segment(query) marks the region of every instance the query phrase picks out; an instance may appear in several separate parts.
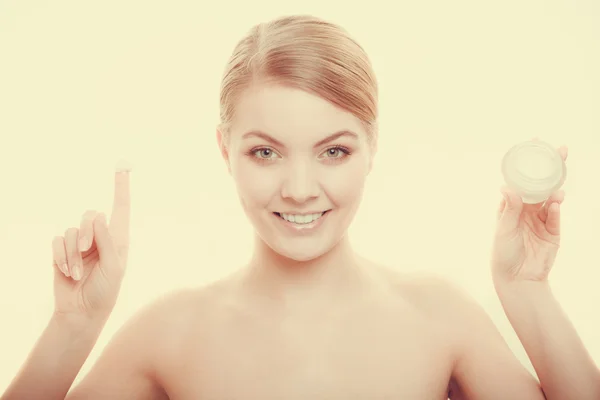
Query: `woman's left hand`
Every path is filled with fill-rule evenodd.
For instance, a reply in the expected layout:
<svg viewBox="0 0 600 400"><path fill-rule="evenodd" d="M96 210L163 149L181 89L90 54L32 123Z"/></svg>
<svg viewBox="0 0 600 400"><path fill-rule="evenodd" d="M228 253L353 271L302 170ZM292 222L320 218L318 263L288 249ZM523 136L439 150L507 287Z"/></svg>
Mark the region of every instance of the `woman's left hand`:
<svg viewBox="0 0 600 400"><path fill-rule="evenodd" d="M498 211L498 219L492 254L492 274L495 283L507 283L523 281L546 281L555 259L560 245L560 206L564 199L564 194L563 190L553 193L546 202L535 204L524 204L520 196L507 188L502 188L503 198ZM567 154L567 146L562 146L558 150L562 157L566 162Z"/></svg>

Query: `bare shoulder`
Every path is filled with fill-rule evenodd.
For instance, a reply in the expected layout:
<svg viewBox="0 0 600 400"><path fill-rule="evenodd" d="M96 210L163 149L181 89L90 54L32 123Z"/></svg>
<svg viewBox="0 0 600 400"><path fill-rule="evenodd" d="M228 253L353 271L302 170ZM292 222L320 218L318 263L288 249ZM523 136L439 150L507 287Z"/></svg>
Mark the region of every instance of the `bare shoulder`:
<svg viewBox="0 0 600 400"><path fill-rule="evenodd" d="M393 288L394 292L432 321L451 347L452 363L452 371L450 385L450 395L452 399L488 398L492 397L518 399L516 398L543 399L538 383L531 373L517 360L489 315L481 305L465 290L459 285L444 277L422 274L397 274L393 270L387 272L386 276Z"/></svg>
<svg viewBox="0 0 600 400"><path fill-rule="evenodd" d="M157 355L159 364L164 367L167 359L172 358L177 362L180 353L185 351L190 335L196 335L198 327L208 324L225 309L232 296L231 279L227 278L210 283L200 287L181 289L161 295L141 309L128 323L132 327L131 332L143 330L153 339L145 344L152 347Z"/></svg>
<svg viewBox="0 0 600 400"><path fill-rule="evenodd" d="M451 323L453 327L458 327L472 324L479 320L487 318L487 314L476 300L463 288L458 284L445 277L429 273L402 273L386 267L380 267L381 272L389 283L393 292L402 298L420 312L443 323Z"/></svg>
<svg viewBox="0 0 600 400"><path fill-rule="evenodd" d="M186 342L203 316L215 308L212 304L219 300L223 285L220 281L197 289L185 289L163 294L139 309L122 325L112 337L89 372L69 394L68 400L91 399L167 399L165 388L168 384L169 376L164 372L177 373L181 368L180 361L185 353Z"/></svg>
<svg viewBox="0 0 600 400"><path fill-rule="evenodd" d="M468 302L472 300L465 290L457 284L449 279L442 276L430 273L404 273L388 267L380 266L378 268L381 274L389 283L392 289L399 295L404 297L419 307L440 306L440 302Z"/></svg>

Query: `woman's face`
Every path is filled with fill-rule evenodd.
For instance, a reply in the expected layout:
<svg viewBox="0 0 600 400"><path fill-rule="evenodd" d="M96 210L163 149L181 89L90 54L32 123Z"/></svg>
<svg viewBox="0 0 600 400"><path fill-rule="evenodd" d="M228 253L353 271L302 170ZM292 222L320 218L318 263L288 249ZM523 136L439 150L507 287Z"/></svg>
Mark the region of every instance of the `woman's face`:
<svg viewBox="0 0 600 400"><path fill-rule="evenodd" d="M277 253L297 261L306 261L319 257L335 246L345 234L361 201L365 180L370 170L373 153L367 139L367 135L359 120L351 114L337 108L323 99L299 90L278 86L260 86L246 91L236 106L236 114L223 153L234 180L245 212L263 241Z"/></svg>

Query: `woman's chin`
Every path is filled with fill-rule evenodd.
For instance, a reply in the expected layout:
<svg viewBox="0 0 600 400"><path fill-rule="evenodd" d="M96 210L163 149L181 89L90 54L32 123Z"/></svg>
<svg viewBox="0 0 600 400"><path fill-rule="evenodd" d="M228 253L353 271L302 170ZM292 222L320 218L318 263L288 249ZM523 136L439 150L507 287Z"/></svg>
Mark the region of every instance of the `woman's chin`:
<svg viewBox="0 0 600 400"><path fill-rule="evenodd" d="M325 251L318 251L321 249L315 249L314 247L311 249L296 248L290 247L292 248L278 248L272 249L276 252L281 256L290 260L297 262L309 262L318 258L327 252Z"/></svg>
<svg viewBox="0 0 600 400"><path fill-rule="evenodd" d="M272 250L282 257L297 262L309 262L319 258L328 253L335 245L335 243L331 243L330 245L326 245L323 241L307 241L302 242L288 243L278 243L278 245L270 246Z"/></svg>
<svg viewBox="0 0 600 400"><path fill-rule="evenodd" d="M298 252L294 253L282 254L283 255L287 258L296 262L309 262L314 260L318 258L324 254L322 253L313 253L315 252L307 253L303 253Z"/></svg>

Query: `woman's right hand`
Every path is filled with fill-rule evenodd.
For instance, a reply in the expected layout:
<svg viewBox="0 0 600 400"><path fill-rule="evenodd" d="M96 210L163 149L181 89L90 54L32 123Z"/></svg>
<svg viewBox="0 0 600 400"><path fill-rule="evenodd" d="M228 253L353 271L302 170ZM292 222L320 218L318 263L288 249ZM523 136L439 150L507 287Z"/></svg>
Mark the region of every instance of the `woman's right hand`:
<svg viewBox="0 0 600 400"><path fill-rule="evenodd" d="M79 227L72 227L66 230L64 236L55 237L52 244L53 250L55 306L54 316L66 318L70 321L107 320L116 302L127 262L129 245L130 203L129 168L115 171L115 188L112 214L108 224L105 214L94 211L88 211L84 214Z"/></svg>

